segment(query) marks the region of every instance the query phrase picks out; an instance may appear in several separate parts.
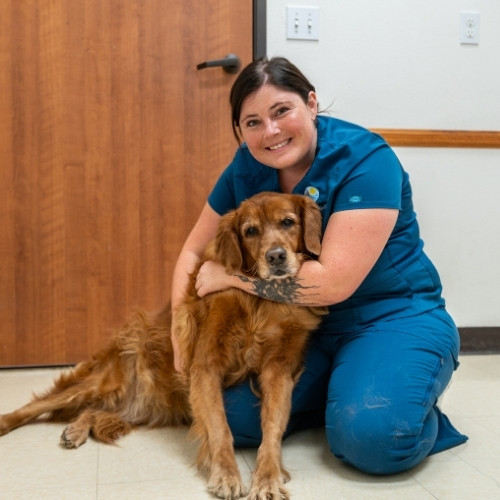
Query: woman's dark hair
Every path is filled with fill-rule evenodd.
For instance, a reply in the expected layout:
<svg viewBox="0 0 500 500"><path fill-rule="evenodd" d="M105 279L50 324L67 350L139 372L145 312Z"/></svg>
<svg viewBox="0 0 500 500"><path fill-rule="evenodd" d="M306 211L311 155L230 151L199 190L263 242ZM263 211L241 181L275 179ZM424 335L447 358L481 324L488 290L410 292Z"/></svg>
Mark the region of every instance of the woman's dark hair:
<svg viewBox="0 0 500 500"><path fill-rule="evenodd" d="M284 57L274 57L270 59L262 58L254 61L245 67L238 76L231 89L230 96L230 101L232 117L232 127L235 138L240 144L240 138L238 131L242 104L246 97L260 88L265 84L269 84L286 91L295 92L307 103L311 91L315 92L315 88L297 67Z"/></svg>

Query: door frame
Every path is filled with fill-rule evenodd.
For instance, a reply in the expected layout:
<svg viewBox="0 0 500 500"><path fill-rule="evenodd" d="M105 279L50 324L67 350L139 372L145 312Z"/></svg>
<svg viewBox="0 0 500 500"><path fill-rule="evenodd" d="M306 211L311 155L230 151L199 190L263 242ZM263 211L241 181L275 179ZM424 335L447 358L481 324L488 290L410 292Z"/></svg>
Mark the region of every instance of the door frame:
<svg viewBox="0 0 500 500"><path fill-rule="evenodd" d="M267 0L253 0L253 60L266 56L267 48Z"/></svg>

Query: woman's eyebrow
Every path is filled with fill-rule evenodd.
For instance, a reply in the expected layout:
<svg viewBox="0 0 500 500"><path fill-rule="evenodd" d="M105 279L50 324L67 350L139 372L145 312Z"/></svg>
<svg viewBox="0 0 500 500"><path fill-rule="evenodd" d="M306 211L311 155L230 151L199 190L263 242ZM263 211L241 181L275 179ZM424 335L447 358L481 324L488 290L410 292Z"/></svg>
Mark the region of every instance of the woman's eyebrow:
<svg viewBox="0 0 500 500"><path fill-rule="evenodd" d="M285 104L289 105L290 103L290 101L288 101L284 100L286 101L281 101L277 102L270 107L269 110L270 111ZM241 120L242 121L244 121L248 119L258 117L258 114L254 113L252 113L244 116Z"/></svg>
<svg viewBox="0 0 500 500"><path fill-rule="evenodd" d="M243 117L242 117L240 121L246 121L248 119L258 117L258 115L256 114L248 114Z"/></svg>
<svg viewBox="0 0 500 500"><path fill-rule="evenodd" d="M277 107L281 106L285 104L290 104L290 101L286 101L280 101L276 103L270 107L270 110L272 110Z"/></svg>

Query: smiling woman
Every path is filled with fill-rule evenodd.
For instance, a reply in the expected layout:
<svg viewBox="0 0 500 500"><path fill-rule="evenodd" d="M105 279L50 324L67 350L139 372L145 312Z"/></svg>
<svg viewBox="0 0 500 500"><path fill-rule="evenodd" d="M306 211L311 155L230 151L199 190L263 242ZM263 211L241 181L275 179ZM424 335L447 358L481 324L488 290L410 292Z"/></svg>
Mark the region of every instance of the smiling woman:
<svg viewBox="0 0 500 500"><path fill-rule="evenodd" d="M314 160L315 152L317 131L315 123L317 112L317 98L314 92L310 91L305 102L294 92L283 90L271 84L266 84L245 99L241 108L241 119L238 127L240 136L251 151L256 160L273 168L279 170L280 182L283 192L290 192L306 173Z"/></svg>
<svg viewBox="0 0 500 500"><path fill-rule="evenodd" d="M232 274L215 262L207 261L200 268L196 278L196 289L199 296L233 288L270 300L305 306L329 306L329 311L316 331L306 356L305 370L294 391L290 424L286 432L324 422L332 452L342 460L366 472L384 474L400 472L415 466L427 456L462 443L467 439L454 428L435 404L448 383L457 364L459 344L458 332L444 305L439 274L424 252L414 209L409 178L396 156L383 138L359 126L330 117L318 116L318 104L314 87L293 63L281 58L256 60L241 71L231 90L232 126L240 145L234 157L214 186L206 204L179 257L172 294L174 302L182 296L187 274L198 260L206 243L215 236L215 226L222 216L248 198L262 191L287 192L311 197L321 210L323 239L319 259L303 262L296 276L290 279L277 280L273 288L266 287L260 276ZM226 392L226 410L235 441L238 446L258 446L261 439L257 402L248 383ZM365 405L367 392L392 405Z"/></svg>

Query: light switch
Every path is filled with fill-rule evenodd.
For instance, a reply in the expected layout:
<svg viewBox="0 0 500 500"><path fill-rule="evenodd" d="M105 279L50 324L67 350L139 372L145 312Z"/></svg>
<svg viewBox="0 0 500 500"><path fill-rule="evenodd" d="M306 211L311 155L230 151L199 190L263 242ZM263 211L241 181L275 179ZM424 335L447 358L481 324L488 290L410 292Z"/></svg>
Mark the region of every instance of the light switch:
<svg viewBox="0 0 500 500"><path fill-rule="evenodd" d="M287 6L287 39L312 40L319 40L319 7Z"/></svg>

